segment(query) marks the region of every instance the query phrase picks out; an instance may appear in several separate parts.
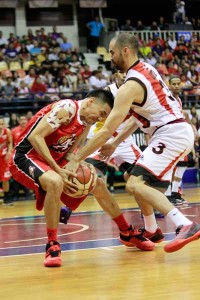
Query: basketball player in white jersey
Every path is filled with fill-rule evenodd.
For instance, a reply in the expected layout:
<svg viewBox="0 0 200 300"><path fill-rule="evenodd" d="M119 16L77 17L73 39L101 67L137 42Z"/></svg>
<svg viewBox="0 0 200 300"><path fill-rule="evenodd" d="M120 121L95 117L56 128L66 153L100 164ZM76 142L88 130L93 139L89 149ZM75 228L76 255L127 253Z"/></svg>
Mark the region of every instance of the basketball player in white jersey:
<svg viewBox="0 0 200 300"><path fill-rule="evenodd" d="M188 204L186 200L182 198L181 194L179 191L184 173L189 165L188 156L182 157L175 167L174 170L172 178L172 182L169 186L165 194L169 200L171 202L175 205L186 205ZM171 75L169 79L169 87L173 95L177 100L180 105L180 106L182 110L182 102L179 96L181 91L181 81L179 76L177 75ZM191 152L195 153L194 148L193 146L193 151ZM185 116L185 112L183 112L184 114Z"/></svg>
<svg viewBox="0 0 200 300"><path fill-rule="evenodd" d="M154 208L162 213L177 227L176 231L177 235L175 239L168 243L163 249L167 252L173 252L180 249L190 242L196 240L200 237L200 224L193 222L187 218L176 208L170 203L164 193L170 182L174 167L180 159L188 154L191 150L194 144L194 134L191 125L186 122L179 105L155 68L144 62L139 61L138 57L139 45L138 39L135 35L128 33L121 33L112 39L109 45L109 51L111 55L111 60L115 67L126 73L125 83L120 87L116 95L114 106L103 127L87 144L76 153L67 166L68 170L76 170L80 162L106 143L126 117L130 110L132 115L132 120L130 119L130 126L126 126L126 132L120 134L116 137L115 144L119 143L125 138L125 134L130 135L138 126L151 137L148 145L140 157L131 171L126 186L127 191L136 198L141 207L145 203L145 215L151 224L154 218L153 209ZM127 235L126 239L128 242L132 239ZM155 231L158 225L155 223Z"/></svg>

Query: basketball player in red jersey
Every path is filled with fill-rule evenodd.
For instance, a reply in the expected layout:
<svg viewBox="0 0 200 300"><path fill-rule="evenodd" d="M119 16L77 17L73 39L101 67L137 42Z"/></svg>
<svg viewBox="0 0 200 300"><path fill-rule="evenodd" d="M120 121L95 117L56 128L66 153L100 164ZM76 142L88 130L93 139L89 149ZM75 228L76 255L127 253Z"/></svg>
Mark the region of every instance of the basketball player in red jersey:
<svg viewBox="0 0 200 300"><path fill-rule="evenodd" d="M11 131L13 139L13 145L15 146L17 142L18 138L25 128L28 122L28 120L26 116L27 115L20 115L19 118L19 125L14 127L14 128L11 129Z"/></svg>
<svg viewBox="0 0 200 300"><path fill-rule="evenodd" d="M13 148L12 145L12 137L10 129L6 128L3 117L0 117L0 167L0 182L2 182L2 188L4 192L4 204L9 205L13 205L11 201L10 202L9 191L9 181L11 177L11 174L9 170L9 159Z"/></svg>
<svg viewBox="0 0 200 300"><path fill-rule="evenodd" d="M12 201L18 200L19 196L19 192L20 188L24 190L24 196L26 200L35 198L33 194L31 194L30 190L23 185L22 185L18 182L14 180L13 181L11 187L11 193ZM11 129L11 132L13 141L13 145L16 146L18 138L22 133L26 126L28 122L26 115L21 114L19 117L19 125Z"/></svg>
<svg viewBox="0 0 200 300"><path fill-rule="evenodd" d="M126 134L129 135L139 127L151 137L148 145L132 169L126 185L127 191L136 198L140 205L145 204L143 212L146 210L145 217L151 222L154 217L153 208L161 212L177 227L176 231L177 235L175 239L168 243L163 249L167 252L173 252L178 250L190 242L200 237L200 224L191 221L169 202L164 192L170 183L173 169L179 160L190 152L194 144L194 134L191 125L186 122L179 105L155 68L145 62L139 61L138 56L139 45L137 37L129 33L121 33L113 38L110 42L109 47L112 62L114 66L122 71L127 73L125 82L119 89L116 95L113 109L101 130L82 148L76 153L67 166L68 170L75 171L80 161L86 158L97 149L104 145L123 121L131 109L132 121L130 118L130 126L126 126ZM125 139L125 130L120 139L120 133L116 138L116 145ZM131 238L127 235L126 239L130 242Z"/></svg>
<svg viewBox="0 0 200 300"><path fill-rule="evenodd" d="M46 248L46 254L44 262L45 266L61 266L60 245L57 240L57 231L59 219L60 207L60 200L72 209L78 207L85 197L74 199L66 195L63 191L69 189L74 191L76 186L68 180L68 175L76 175L64 169L71 152L76 148L79 141L82 137L89 129L92 124L107 117L112 109L114 100L112 94L106 91L97 90L92 92L83 100L78 102L68 99L62 100L48 105L35 114L19 137L13 151L10 163L10 169L14 179L27 187L35 191L36 199L36 208L40 210L44 209L47 227L48 242Z"/></svg>
<svg viewBox="0 0 200 300"><path fill-rule="evenodd" d="M96 90L89 93L85 99L77 102L69 99L61 100L56 103L50 104L39 111L29 122L25 130L19 138L15 147L10 163L10 169L15 180L34 190L36 195L36 208L40 210L44 209L46 219L48 242L46 246L46 254L44 262L44 266L51 267L61 266L61 250L58 242L57 235L60 212L60 200L68 207L74 211L86 197L74 198L67 196L63 191L68 189L75 190L76 186L68 180L68 176L76 175L63 168L73 155L73 151L88 132L92 124L107 118L113 106L114 100L110 92L103 90ZM98 179L98 183L92 193L99 202L104 210L110 215L121 230L128 230L130 226L123 217L120 209L114 201L105 184L102 180ZM156 246L150 241L143 238L143 244L139 247L143 247L147 250L152 250Z"/></svg>

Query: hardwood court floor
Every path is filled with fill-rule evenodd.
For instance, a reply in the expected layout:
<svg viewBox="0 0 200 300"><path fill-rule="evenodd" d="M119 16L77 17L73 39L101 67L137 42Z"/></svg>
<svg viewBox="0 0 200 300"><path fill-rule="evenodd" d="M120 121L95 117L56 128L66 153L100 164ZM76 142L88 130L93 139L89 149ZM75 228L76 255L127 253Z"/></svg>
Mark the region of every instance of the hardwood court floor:
<svg viewBox="0 0 200 300"><path fill-rule="evenodd" d="M59 229L59 239L62 245L62 252L63 266L59 268L43 268L44 249L46 241L44 214L35 210L34 201L19 201L12 207L0 206L0 250L1 278L0 282L1 292L1 299L8 300L36 300L70 299L75 300L127 300L132 299L137 300L160 299L165 300L169 299L176 300L199 300L200 257L199 252L200 241L193 242L178 252L168 254L163 251L164 242L157 245L155 251L145 252L124 247L118 240L118 231L113 221L102 211L92 196L89 196L76 212L71 217L68 225L60 224ZM128 220L138 226L143 224L136 203L125 193L117 193L115 197ZM184 189L185 197L192 204L180 210L192 220L200 221L200 200L200 189L196 187ZM157 220L164 233L167 241L174 236L174 228L166 222L166 218Z"/></svg>

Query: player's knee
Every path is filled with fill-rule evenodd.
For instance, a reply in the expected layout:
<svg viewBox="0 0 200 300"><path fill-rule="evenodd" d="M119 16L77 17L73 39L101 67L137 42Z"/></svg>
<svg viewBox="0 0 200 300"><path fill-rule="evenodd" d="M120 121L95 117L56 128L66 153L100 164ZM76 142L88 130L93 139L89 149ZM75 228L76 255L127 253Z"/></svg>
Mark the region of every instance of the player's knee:
<svg viewBox="0 0 200 300"><path fill-rule="evenodd" d="M142 184L143 184L139 177L131 176L130 176L127 181L126 186L126 191L131 195L135 195L142 190Z"/></svg>
<svg viewBox="0 0 200 300"><path fill-rule="evenodd" d="M53 176L49 177L47 186L48 190L50 190L58 192L58 191L62 192L63 190L63 181L61 176L57 174L54 175L56 176Z"/></svg>

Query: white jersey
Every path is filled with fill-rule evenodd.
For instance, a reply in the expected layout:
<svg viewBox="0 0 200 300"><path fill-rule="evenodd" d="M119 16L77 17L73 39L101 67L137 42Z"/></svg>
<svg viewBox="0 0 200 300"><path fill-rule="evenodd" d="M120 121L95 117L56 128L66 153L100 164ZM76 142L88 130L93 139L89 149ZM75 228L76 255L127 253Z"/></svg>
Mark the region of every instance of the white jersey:
<svg viewBox="0 0 200 300"><path fill-rule="evenodd" d="M139 148L134 142L133 136L131 134L129 137L125 139L122 143L120 143L112 155L111 154L110 160L114 159L116 165L120 166L123 162L127 162L131 164L135 162L139 157L141 153L140 149ZM108 142L112 141L116 135L120 133L123 129L126 123L126 119L117 129L116 131L113 135L109 140ZM113 83L108 86L109 89L115 98L115 96L118 90L116 83ZM95 123L91 128L89 133L88 136L89 140L94 134L94 132L96 125ZM88 157L99 159L99 154L98 150L92 154Z"/></svg>
<svg viewBox="0 0 200 300"><path fill-rule="evenodd" d="M141 61L137 61L129 70L126 77L125 81L130 80L134 80L143 86L145 91L145 95L142 104L138 104L133 102L131 108L131 113L139 127L146 133L153 134L154 131L159 127L179 119L184 119L184 117L179 104L177 100L172 94L170 90L164 82L161 77L157 70L149 64Z"/></svg>

